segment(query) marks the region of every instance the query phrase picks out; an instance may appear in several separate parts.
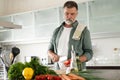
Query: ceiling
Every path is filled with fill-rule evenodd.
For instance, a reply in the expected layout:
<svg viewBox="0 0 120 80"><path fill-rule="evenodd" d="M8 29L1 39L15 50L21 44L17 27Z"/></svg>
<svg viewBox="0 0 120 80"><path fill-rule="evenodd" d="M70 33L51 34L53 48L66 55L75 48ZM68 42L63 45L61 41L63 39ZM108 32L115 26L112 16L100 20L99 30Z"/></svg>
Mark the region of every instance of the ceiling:
<svg viewBox="0 0 120 80"><path fill-rule="evenodd" d="M53 7L61 6L67 1L69 0L0 0L0 15L7 15L17 13L29 11L33 10L37 10L40 9L38 10L43 9ZM78 3L81 3L89 1L94 1L92 0L72 0L75 1Z"/></svg>

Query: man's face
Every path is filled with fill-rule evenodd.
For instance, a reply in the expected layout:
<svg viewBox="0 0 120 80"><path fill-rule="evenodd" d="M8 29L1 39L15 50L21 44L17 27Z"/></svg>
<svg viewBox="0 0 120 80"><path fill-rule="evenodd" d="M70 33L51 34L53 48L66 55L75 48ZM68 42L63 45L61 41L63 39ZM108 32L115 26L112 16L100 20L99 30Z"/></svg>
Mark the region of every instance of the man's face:
<svg viewBox="0 0 120 80"><path fill-rule="evenodd" d="M75 20L77 16L78 12L78 11L75 7L71 8L69 8L65 7L64 10L64 15L65 23L69 25L73 23Z"/></svg>

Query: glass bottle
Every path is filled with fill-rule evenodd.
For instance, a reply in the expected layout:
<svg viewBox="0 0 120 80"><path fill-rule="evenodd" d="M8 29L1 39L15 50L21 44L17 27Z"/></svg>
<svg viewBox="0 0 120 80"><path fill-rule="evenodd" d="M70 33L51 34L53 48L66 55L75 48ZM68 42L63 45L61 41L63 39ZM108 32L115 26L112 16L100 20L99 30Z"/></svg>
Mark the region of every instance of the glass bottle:
<svg viewBox="0 0 120 80"><path fill-rule="evenodd" d="M119 64L120 62L118 61L120 61L119 48L114 48L114 53L113 58L114 56L114 62L115 64Z"/></svg>
<svg viewBox="0 0 120 80"><path fill-rule="evenodd" d="M78 68L76 58L75 52L72 44L71 58L71 60L70 67L71 71L75 71L78 72Z"/></svg>
<svg viewBox="0 0 120 80"><path fill-rule="evenodd" d="M82 65L80 61L79 56L80 55L76 54L76 61L78 69L78 71L79 71L83 70L81 69L82 67Z"/></svg>

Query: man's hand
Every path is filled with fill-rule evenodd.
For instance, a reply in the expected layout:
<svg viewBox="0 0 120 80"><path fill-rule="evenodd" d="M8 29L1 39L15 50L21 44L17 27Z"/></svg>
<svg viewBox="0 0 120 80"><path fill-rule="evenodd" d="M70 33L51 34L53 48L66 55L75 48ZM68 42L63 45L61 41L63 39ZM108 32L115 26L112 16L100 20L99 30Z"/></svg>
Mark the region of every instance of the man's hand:
<svg viewBox="0 0 120 80"><path fill-rule="evenodd" d="M53 62L58 62L59 60L59 56L55 54L53 54L52 59Z"/></svg>
<svg viewBox="0 0 120 80"><path fill-rule="evenodd" d="M49 50L48 53L49 57L51 58L53 62L58 62L59 60L59 56L53 52Z"/></svg>
<svg viewBox="0 0 120 80"><path fill-rule="evenodd" d="M84 56L80 56L80 58L79 58L81 62L85 62L87 60L86 56L82 55Z"/></svg>

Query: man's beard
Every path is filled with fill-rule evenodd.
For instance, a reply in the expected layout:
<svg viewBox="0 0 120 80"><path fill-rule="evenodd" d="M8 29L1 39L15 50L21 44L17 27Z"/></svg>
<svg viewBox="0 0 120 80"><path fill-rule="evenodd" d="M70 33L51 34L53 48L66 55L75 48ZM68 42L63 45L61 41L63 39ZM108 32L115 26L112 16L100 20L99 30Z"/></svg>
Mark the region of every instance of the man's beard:
<svg viewBox="0 0 120 80"><path fill-rule="evenodd" d="M69 20L65 20L65 23L69 25L70 25L74 22L72 20L68 19Z"/></svg>

